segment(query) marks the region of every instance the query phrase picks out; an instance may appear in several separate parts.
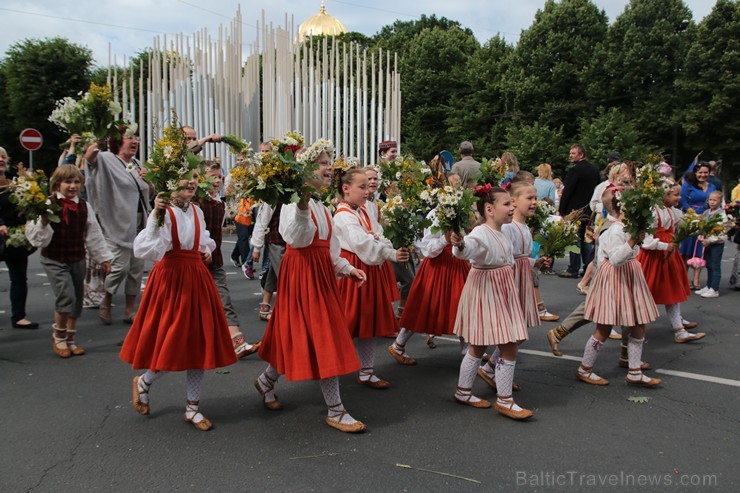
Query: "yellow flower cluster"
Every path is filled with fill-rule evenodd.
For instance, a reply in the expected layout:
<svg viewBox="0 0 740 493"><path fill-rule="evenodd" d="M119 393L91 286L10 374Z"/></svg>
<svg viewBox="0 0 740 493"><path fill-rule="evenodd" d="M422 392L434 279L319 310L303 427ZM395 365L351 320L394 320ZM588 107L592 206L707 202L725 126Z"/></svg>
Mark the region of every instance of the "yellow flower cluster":
<svg viewBox="0 0 740 493"><path fill-rule="evenodd" d="M100 86L92 82L89 89L90 96L95 99L103 100L108 101L113 99L111 91L110 86L107 84Z"/></svg>

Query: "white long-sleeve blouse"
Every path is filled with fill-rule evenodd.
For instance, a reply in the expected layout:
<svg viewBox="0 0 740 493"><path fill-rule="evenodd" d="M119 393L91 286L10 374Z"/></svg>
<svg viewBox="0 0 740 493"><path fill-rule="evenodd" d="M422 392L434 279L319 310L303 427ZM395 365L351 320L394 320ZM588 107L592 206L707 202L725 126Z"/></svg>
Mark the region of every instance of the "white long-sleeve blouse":
<svg viewBox="0 0 740 493"><path fill-rule="evenodd" d="M493 267L511 265L515 264L513 253L512 244L503 233L495 230L485 224L483 224L474 228L464 239L464 246L461 250L459 247L453 247L453 255L458 258L469 260L474 267Z"/></svg>
<svg viewBox="0 0 740 493"><path fill-rule="evenodd" d="M156 223L156 215L154 210L148 217L146 228L139 233L134 241L134 254L137 258L154 261L159 261L164 257L165 253L173 249L172 234L172 223L169 212L165 211L163 227L158 227ZM203 213L196 205L192 204L184 211L178 207L170 207L174 213L177 224L177 230L181 250L192 250L194 245L195 229L194 214L197 214L200 228L200 235L198 251L202 253L214 251L217 245L206 228Z"/></svg>

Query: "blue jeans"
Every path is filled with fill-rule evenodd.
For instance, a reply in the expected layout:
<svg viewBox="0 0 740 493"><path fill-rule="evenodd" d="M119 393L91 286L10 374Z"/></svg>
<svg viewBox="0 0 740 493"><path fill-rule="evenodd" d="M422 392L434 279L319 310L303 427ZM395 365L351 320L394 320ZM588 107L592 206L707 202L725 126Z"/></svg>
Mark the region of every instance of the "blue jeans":
<svg viewBox="0 0 740 493"><path fill-rule="evenodd" d="M580 249L580 253L576 254L571 252L569 255L570 259L570 263L566 271L576 276L578 276L582 264L584 272L593 258L591 254L593 250L593 244L584 241L585 233L588 221L582 221L579 233L579 240L576 244Z"/></svg>
<svg viewBox="0 0 740 493"><path fill-rule="evenodd" d="M237 241L231 254L231 258L241 264L246 264L251 266L253 263L251 255L250 239L255 225L245 226L236 222Z"/></svg>
<svg viewBox="0 0 740 493"><path fill-rule="evenodd" d="M721 264L724 248L724 243L717 243L709 246L704 249L704 258L706 262L707 274L707 286L713 290L718 291L721 277Z"/></svg>

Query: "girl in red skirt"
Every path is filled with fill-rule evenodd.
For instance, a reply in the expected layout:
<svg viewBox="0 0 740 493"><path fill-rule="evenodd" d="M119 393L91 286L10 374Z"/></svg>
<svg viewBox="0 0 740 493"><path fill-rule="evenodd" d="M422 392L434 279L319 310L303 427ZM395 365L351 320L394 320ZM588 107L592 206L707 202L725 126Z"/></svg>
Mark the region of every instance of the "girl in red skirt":
<svg viewBox="0 0 740 493"><path fill-rule="evenodd" d="M216 286L206 266L210 261L215 244L205 227L203 212L191 202L198 184L198 171L194 170L190 180L181 181L182 190L173 193L171 205L160 194L155 200L155 209L148 219L146 229L139 233L134 242L134 254L139 258L156 262L150 274L140 306L139 313L127 335L119 357L137 369L146 369L145 373L133 379L133 402L135 410L144 416L150 413L148 393L153 382L167 371L187 371L187 401L185 420L199 430L206 431L212 428L212 423L199 412L199 404L204 370L227 366L237 361L231 342L227 322ZM157 214L164 214L164 226L157 227Z"/></svg>
<svg viewBox="0 0 740 493"><path fill-rule="evenodd" d="M636 259L638 250L637 242L624 232L623 218L617 196L617 189L607 189L603 195L603 204L608 213L617 220L598 238L598 251L596 252L597 270L587 295L584 318L597 324L596 330L586 344L582 361L576 375L579 380L594 385L607 385L608 381L593 373L593 366L613 325L621 325L630 329L631 333L628 343L628 362L629 372L626 378L627 383L649 387L654 387L661 383L660 379L651 378L643 374L641 361L645 332L645 324L652 322L658 317L658 312L639 263Z"/></svg>
<svg viewBox="0 0 740 493"><path fill-rule="evenodd" d="M517 405L513 400L512 391L513 380L519 343L529 338L514 279L514 260L512 244L501 231L503 225L511 222L514 214L514 208L511 197L504 189L488 185L476 188L474 193L479 197L477 208L484 222L475 228L464 239L452 232L450 240L453 246L453 256L471 261L472 265L461 296L453 332L465 339L471 345L461 364L458 386L454 396L457 402L479 408L491 408L490 402L472 395L472 387L486 347L492 345L499 346L501 356L496 363L495 381L497 390L496 411L517 421L532 416L532 412Z"/></svg>
<svg viewBox="0 0 740 493"><path fill-rule="evenodd" d="M675 207L680 201L680 185L674 183L667 189L663 199L663 206L654 208L653 214L657 230L655 235L647 235L641 246L640 252L637 258L641 265L648 286L656 304L663 304L674 332L674 342L682 343L700 340L704 337L706 333L690 333L685 329L696 327L695 323L689 323L682 318L680 304L688 299L690 292L687 269L672 240L675 229L684 214Z"/></svg>
<svg viewBox="0 0 740 493"><path fill-rule="evenodd" d="M445 233L441 231L433 233L431 227L425 230L420 246L423 259L409 294L407 304L412 309L404 310L400 322L401 330L392 345L388 347L388 351L395 360L401 364L408 365L416 364L416 360L405 354L405 345L414 333L422 333L434 336L454 334L454 326L461 294L471 266L468 261L456 258L452 255L451 232ZM432 220L432 226L436 225L437 210L433 209L426 218Z"/></svg>
<svg viewBox="0 0 740 493"><path fill-rule="evenodd" d="M535 327L540 325L539 312L532 272L532 268L539 268L544 265L551 265L551 260L546 257L541 257L535 261L532 256L533 240L531 232L526 223L527 218L533 216L536 210L537 202L536 188L528 182L514 182L509 190L514 207L514 217L512 222L502 226L501 231L512 244L515 262L514 271L514 281L527 328ZM482 366L478 371L478 375L492 387L496 389L495 378L495 366L500 354L498 346L486 365ZM518 390L519 386L514 382L514 389Z"/></svg>
<svg viewBox="0 0 740 493"><path fill-rule="evenodd" d="M365 431L366 426L349 415L342 405L337 376L358 371L360 366L347 325L335 277L350 277L360 285L366 280L365 273L353 267L339 255L340 251L339 241L333 233L330 213L320 200L305 195L297 204L286 204L281 209L279 231L287 245L278 276L278 296L259 351L259 356L268 363L268 367L254 382L266 409L277 410L282 408L273 387L282 373L290 381L319 380L328 409L326 424L341 431L353 433ZM333 149L328 142L322 140L308 148L299 159L309 160L319 165L315 173L320 183L317 188L330 185Z"/></svg>
<svg viewBox="0 0 740 493"><path fill-rule="evenodd" d="M361 290L347 278L339 281L340 300L347 318L351 335L356 339L357 352L362 366L357 382L375 389L386 389L390 385L387 381L380 379L374 374L375 338L392 336L400 329L391 304L400 297L389 261L405 262L410 258L407 248L394 249L388 240L382 237L383 229L363 207L368 193L368 179L364 170L359 168L336 168L333 173L333 184L341 200L334 215L334 225L341 248L341 256L355 268L363 270L367 276L367 281Z"/></svg>

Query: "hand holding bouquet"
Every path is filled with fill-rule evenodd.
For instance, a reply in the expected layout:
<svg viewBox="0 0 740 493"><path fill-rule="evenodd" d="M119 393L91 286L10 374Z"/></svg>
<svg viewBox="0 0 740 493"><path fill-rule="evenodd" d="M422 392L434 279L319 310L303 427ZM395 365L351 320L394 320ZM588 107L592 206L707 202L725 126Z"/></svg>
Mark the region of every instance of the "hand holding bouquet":
<svg viewBox="0 0 740 493"><path fill-rule="evenodd" d="M52 202L49 197L48 179L42 170L31 171L26 169L22 164L18 164L18 175L7 186L11 192L8 200L17 205L19 211L25 215L29 220L35 220L44 215L48 221L57 223L61 220L56 213L61 209L60 206Z"/></svg>
<svg viewBox="0 0 740 493"><path fill-rule="evenodd" d="M658 173L656 165L647 164L636 169L635 186L627 188L616 194L621 204L621 210L624 215L624 231L640 245L645 233L653 234L656 230L653 226L653 211L655 206L661 204L665 191L662 185L664 177Z"/></svg>
<svg viewBox="0 0 740 493"><path fill-rule="evenodd" d="M381 214L384 230L384 235L391 243L394 249L398 249L405 248L412 252L414 242L423 236L424 229L429 226L430 222L425 217L410 209L400 195L388 199L387 203L381 210Z"/></svg>
<svg viewBox="0 0 740 493"><path fill-rule="evenodd" d="M424 190L421 194L422 201L426 202L433 201L432 205L436 208L436 224L432 226L432 232L436 233L441 232L446 233L451 231L460 235L467 233L474 221L474 212L472 206L477 199L470 190L462 189L448 185L443 187Z"/></svg>

